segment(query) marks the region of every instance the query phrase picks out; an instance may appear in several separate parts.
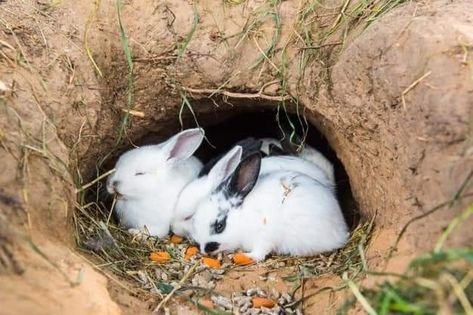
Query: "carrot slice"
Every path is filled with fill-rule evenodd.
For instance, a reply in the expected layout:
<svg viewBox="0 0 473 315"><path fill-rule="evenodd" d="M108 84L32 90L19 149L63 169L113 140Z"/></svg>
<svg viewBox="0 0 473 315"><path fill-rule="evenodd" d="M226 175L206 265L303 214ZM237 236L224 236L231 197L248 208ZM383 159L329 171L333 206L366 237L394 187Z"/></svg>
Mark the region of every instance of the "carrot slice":
<svg viewBox="0 0 473 315"><path fill-rule="evenodd" d="M254 308L258 308L263 307L270 308L274 307L276 303L272 300L267 298L257 297L253 297L252 300L252 305Z"/></svg>
<svg viewBox="0 0 473 315"><path fill-rule="evenodd" d="M174 234L174 235L171 236L170 241L171 243L175 244L179 244L183 241L183 237Z"/></svg>
<svg viewBox="0 0 473 315"><path fill-rule="evenodd" d="M202 305L208 308L214 308L214 304L210 299L204 298L200 298L198 302Z"/></svg>
<svg viewBox="0 0 473 315"><path fill-rule="evenodd" d="M219 260L208 257L203 257L202 260L203 263L208 266L212 268L220 268L221 266L221 262Z"/></svg>
<svg viewBox="0 0 473 315"><path fill-rule="evenodd" d="M150 253L149 258L151 260L159 263L163 263L169 261L171 258L170 254L167 252L161 251L163 252L154 252Z"/></svg>
<svg viewBox="0 0 473 315"><path fill-rule="evenodd" d="M238 265L248 265L256 262L251 258L242 253L236 253L233 258L233 262Z"/></svg>
<svg viewBox="0 0 473 315"><path fill-rule="evenodd" d="M191 247L188 247L185 253L185 260L189 260L199 252L198 248L194 246L189 246Z"/></svg>

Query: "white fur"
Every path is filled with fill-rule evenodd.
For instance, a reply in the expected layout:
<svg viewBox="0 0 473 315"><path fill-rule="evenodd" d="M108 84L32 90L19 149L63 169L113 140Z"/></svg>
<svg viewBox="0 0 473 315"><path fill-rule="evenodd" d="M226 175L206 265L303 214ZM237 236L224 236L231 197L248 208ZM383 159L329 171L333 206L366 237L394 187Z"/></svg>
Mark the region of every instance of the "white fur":
<svg viewBox="0 0 473 315"><path fill-rule="evenodd" d="M234 171L241 159L242 153L242 148L239 146L234 146L225 156L220 159L207 175L195 179L186 186L183 189L179 196L174 210L174 214L171 226L173 233L184 236L189 236L191 229L192 222L191 218L195 211L198 202L208 196L215 187Z"/></svg>
<svg viewBox="0 0 473 315"><path fill-rule="evenodd" d="M333 164L321 153L314 148L306 144L305 144L298 156L303 159L311 162L318 166L325 173L327 178L331 181L332 185L335 185L335 180ZM272 144L277 146L277 147L281 148L280 141L273 138L263 138L259 139L262 141L261 151L268 155L270 154L269 146Z"/></svg>
<svg viewBox="0 0 473 315"><path fill-rule="evenodd" d="M133 232L137 230L146 231L153 236L163 237L168 234L174 207L180 192L189 182L196 178L202 166L201 162L192 155L202 141L204 132L200 129L188 129L174 136L161 144L145 146L128 151L121 156L115 165L116 171L107 179L107 189L109 193L117 193L118 198L115 206L115 210L122 224ZM114 187L114 181L118 183Z"/></svg>
<svg viewBox="0 0 473 315"><path fill-rule="evenodd" d="M178 198L174 212L174 216L171 224L171 228L174 233L184 236L190 236L192 222L191 219L196 210L198 203L210 194L212 190L230 174L234 171L241 157L241 147L237 146L230 151L213 167L208 176L202 176L189 183L182 191ZM320 166L308 160L293 156L270 156L262 159L260 174L270 173L280 171L293 171L301 173L313 178L334 191L335 186L333 179L328 176ZM263 138L269 147L269 142L276 143L276 140ZM226 164L230 158L233 158L232 163ZM238 160L235 160L235 155L238 155ZM324 161L331 165L327 160ZM318 154L325 159L320 153Z"/></svg>
<svg viewBox="0 0 473 315"><path fill-rule="evenodd" d="M308 176L297 172L287 171L278 171L261 175L252 191L247 195L240 206L228 209L228 200L222 191L214 193L200 202L193 217L192 236L201 246L201 252L207 243L212 242L220 243L219 251L233 251L240 248L247 252L248 256L258 261L264 259L266 255L272 252L283 254L307 256L340 248L346 243L349 233L338 203L333 190ZM227 208L226 229L220 234L211 234L211 226Z"/></svg>
<svg viewBox="0 0 473 315"><path fill-rule="evenodd" d="M302 150L299 154L299 157L305 160L312 162L323 170L327 177L334 186L335 184L335 180L333 164L321 153L314 148L306 144Z"/></svg>

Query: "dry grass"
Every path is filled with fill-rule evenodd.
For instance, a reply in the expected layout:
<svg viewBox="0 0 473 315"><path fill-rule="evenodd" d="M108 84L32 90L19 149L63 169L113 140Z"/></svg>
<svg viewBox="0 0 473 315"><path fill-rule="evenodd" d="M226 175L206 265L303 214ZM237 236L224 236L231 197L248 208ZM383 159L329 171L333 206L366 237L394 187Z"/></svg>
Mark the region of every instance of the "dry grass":
<svg viewBox="0 0 473 315"><path fill-rule="evenodd" d="M198 297L211 294L218 295L212 288L195 286L192 282L194 276L203 272L209 272L208 268L200 265L195 269L191 269L195 263L200 261L198 257L189 261L184 260L184 253L190 242L185 240L183 244L171 244L168 239L161 239L150 237L143 241L138 240L110 219L110 205L105 205L100 198L101 183L99 183L79 191L79 202L73 216L76 240L81 251L94 257L95 266L109 274L113 273L121 279L131 281L142 296L154 297L159 302L172 292L177 295L181 295L185 292L195 302L194 296ZM294 275L284 279L295 284L296 289L291 293L294 297L301 281L327 273L341 275L347 271L352 279L360 277L364 269L364 249L367 245L370 233L373 227L373 222L368 222L357 226L347 246L340 250L330 254L306 258L275 256L256 266L268 270L276 270L282 261L292 271ZM231 256L222 256L222 268L217 272L215 281L221 281L220 276L235 268L241 270L247 268L253 270L255 266L245 267L235 266L231 261ZM155 251L167 251L172 257L170 263L160 264L152 262L149 258L149 254ZM291 303L290 307L297 307L302 299ZM204 307L195 303L200 309ZM173 291L178 284L179 288Z"/></svg>

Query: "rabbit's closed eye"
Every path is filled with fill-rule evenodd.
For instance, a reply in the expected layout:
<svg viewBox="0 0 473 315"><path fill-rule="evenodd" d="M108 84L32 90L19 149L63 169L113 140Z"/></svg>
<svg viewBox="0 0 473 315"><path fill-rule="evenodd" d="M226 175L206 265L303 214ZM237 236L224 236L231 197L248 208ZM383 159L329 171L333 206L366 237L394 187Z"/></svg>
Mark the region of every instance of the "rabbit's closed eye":
<svg viewBox="0 0 473 315"><path fill-rule="evenodd" d="M137 172L136 171L135 176L140 176L145 174L145 172Z"/></svg>

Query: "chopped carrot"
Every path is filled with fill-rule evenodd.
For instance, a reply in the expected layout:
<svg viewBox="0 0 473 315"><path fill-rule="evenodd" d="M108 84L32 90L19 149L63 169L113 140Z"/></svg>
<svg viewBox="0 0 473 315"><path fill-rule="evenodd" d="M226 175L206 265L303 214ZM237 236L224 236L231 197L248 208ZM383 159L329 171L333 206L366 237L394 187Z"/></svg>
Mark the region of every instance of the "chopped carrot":
<svg viewBox="0 0 473 315"><path fill-rule="evenodd" d="M252 305L254 308L258 308L263 307L270 308L274 307L276 303L271 299L259 297L253 297L252 300Z"/></svg>
<svg viewBox="0 0 473 315"><path fill-rule="evenodd" d="M233 262L238 265L248 265L254 263L255 261L251 258L242 253L236 253L233 258Z"/></svg>
<svg viewBox="0 0 473 315"><path fill-rule="evenodd" d="M189 246L191 247L188 247L185 253L185 260L189 260L199 252L198 248L194 246Z"/></svg>
<svg viewBox="0 0 473 315"><path fill-rule="evenodd" d="M210 299L204 298L200 298L198 302L202 305L208 308L214 308L214 304Z"/></svg>
<svg viewBox="0 0 473 315"><path fill-rule="evenodd" d="M183 241L183 237L174 234L174 235L171 236L170 241L171 243L175 244L179 244Z"/></svg>
<svg viewBox="0 0 473 315"><path fill-rule="evenodd" d="M167 252L162 251L158 252L151 252L149 256L150 260L160 263L163 263L169 261L171 258L170 254Z"/></svg>
<svg viewBox="0 0 473 315"><path fill-rule="evenodd" d="M208 257L203 257L202 260L203 263L208 266L212 268L220 268L221 266L221 262L219 260Z"/></svg>

